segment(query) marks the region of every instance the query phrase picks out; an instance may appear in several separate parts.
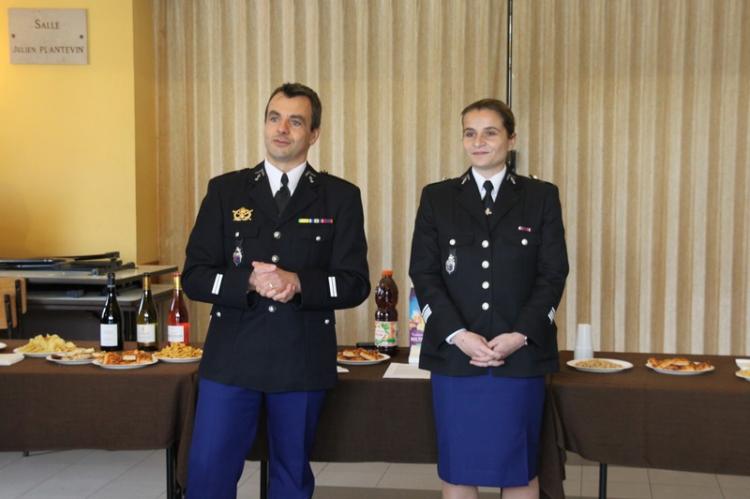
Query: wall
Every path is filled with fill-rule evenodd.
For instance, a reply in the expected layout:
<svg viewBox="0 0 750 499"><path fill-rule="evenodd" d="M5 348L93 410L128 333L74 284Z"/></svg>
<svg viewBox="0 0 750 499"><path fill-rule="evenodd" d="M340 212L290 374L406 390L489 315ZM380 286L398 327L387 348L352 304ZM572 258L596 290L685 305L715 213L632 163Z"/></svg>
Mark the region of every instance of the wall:
<svg viewBox="0 0 750 499"><path fill-rule="evenodd" d="M136 113L133 2L114 0L54 0L22 1L0 0L0 142L0 256L29 256L92 253L118 249L125 260L153 260L159 257L154 249L156 234L145 229L141 235L143 246L139 252L136 207ZM10 65L8 56L7 11L9 7L30 8L85 8L88 12L89 46L89 64L84 66L62 65ZM143 158L142 164L147 168L148 160Z"/></svg>

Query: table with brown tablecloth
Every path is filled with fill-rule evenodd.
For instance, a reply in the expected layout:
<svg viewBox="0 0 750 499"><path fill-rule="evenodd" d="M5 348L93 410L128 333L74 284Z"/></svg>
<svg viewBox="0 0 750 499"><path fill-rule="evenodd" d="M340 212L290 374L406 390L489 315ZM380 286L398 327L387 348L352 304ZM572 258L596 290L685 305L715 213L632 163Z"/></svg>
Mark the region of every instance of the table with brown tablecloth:
<svg viewBox="0 0 750 499"><path fill-rule="evenodd" d="M633 369L614 374L595 374L576 371L564 364L572 358L571 352L561 352L561 371L552 376L550 381L546 431L555 433L545 438L544 455L555 457L553 441L559 450L563 448L577 453L589 460L611 464L712 473L750 475L750 383L734 375L737 370L733 357L702 355L685 357L709 362L715 366L715 371L695 376L663 375L645 367L649 354L629 353L598 353L596 357L626 360L634 365ZM553 475L559 471L559 463L552 463L543 472ZM672 357L659 354L657 358Z"/></svg>
<svg viewBox="0 0 750 499"><path fill-rule="evenodd" d="M187 446L192 428L197 380L197 364L168 364L160 362L144 368L128 370L107 370L92 364L76 366L55 364L42 358L27 358L17 364L0 368L0 405L2 409L0 420L0 451L23 451L90 448L115 450L170 449L175 452L178 482L183 483L186 476ZM26 342L16 340L5 340L7 353Z"/></svg>
<svg viewBox="0 0 750 499"><path fill-rule="evenodd" d="M588 460L617 465L666 468L679 470L750 475L750 428L746 423L750 408L750 383L734 376L735 369L733 357L699 356L717 366L714 372L697 376L682 377L659 374L644 367L648 354L604 353L596 355L631 361L635 368L616 374L593 374L576 371L564 365L572 353L561 352L561 371L548 378L547 396L541 442L542 458L540 477L543 497L562 498L565 450L575 451ZM177 447L178 478L184 483L195 399L197 364L160 364L137 370L111 371L92 366L60 366L41 359L27 359L13 366L0 368L0 451L61 448L145 449ZM382 379L388 363L369 366L349 366L350 373L339 374L339 383L327 396L313 452L313 460L346 462L369 461L433 463L437 460L430 386L428 380ZM265 456L263 431L251 455L255 459ZM406 363L405 349L392 360ZM10 341L8 351L22 342Z"/></svg>

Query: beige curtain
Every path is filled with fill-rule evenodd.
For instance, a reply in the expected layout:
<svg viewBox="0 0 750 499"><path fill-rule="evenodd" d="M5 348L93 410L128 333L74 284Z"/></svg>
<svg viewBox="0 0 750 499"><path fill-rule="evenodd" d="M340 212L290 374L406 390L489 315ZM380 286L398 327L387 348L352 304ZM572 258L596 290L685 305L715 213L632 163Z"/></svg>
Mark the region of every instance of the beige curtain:
<svg viewBox="0 0 750 499"><path fill-rule="evenodd" d="M615 350L747 354L750 347L748 276L750 257L750 204L749 146L750 142L750 2L739 0L536 0L516 3L515 111L520 115L520 151L522 166L561 186L572 272L560 321L566 331L573 332L577 322L591 322L599 340L596 348ZM572 346L572 334L567 335L567 346Z"/></svg>
<svg viewBox="0 0 750 499"><path fill-rule="evenodd" d="M559 317L561 347L572 347L576 322L592 322L596 349L750 354L748 273L750 264L750 173L750 29L750 1L735 0L515 0L513 107L519 123L519 172L536 174L560 186L572 271ZM269 92L282 81L302 81L319 90L324 106L322 138L309 159L317 167L357 183L363 189L373 285L382 268L393 268L401 290L402 328L406 327L410 233L422 185L462 172L466 164L461 152L459 112L465 104L485 96L505 97L506 0L292 0L187 2L156 0L155 15L158 43L160 155L159 166L161 261L182 263L187 237L210 176L256 164L262 157L262 113ZM338 314L340 344L371 339L371 300L357 309ZM205 332L207 308L194 305L193 318L199 336Z"/></svg>
<svg viewBox="0 0 750 499"><path fill-rule="evenodd" d="M359 185L363 192L371 278L374 287L383 268L392 268L401 292L400 311L404 331L407 323L409 282L408 265L412 227L421 189L424 184L460 174L465 168L461 145L460 111L468 102L490 95L505 95L505 1L470 0L421 1L407 0L262 0L254 1L155 2L159 84L161 261L183 263L185 244L209 178L224 172L254 166L263 156L262 128L264 107L271 91L283 81L302 81L317 90L323 103L322 139L311 151L310 163ZM340 344L372 340L373 298L360 307L337 314ZM206 331L208 308L193 304L193 325L200 338ZM408 342L405 330L401 339Z"/></svg>

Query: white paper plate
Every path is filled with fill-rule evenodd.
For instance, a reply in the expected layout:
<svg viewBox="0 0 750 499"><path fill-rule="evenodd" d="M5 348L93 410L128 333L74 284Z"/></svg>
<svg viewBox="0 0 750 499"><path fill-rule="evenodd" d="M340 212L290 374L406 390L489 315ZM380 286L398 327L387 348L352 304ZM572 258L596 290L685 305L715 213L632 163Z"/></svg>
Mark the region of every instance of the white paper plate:
<svg viewBox="0 0 750 499"><path fill-rule="evenodd" d="M337 359L337 362L342 365L359 366L373 365L378 364L390 359L389 355L380 353L380 359L374 360L365 360L361 361L355 360L343 360Z"/></svg>
<svg viewBox="0 0 750 499"><path fill-rule="evenodd" d="M7 346L8 345L2 342L0 342L0 350L5 349Z"/></svg>
<svg viewBox="0 0 750 499"><path fill-rule="evenodd" d="M91 363L105 369L117 370L121 370L136 369L146 367L157 363L159 361L155 358L151 361L146 363L132 364L104 364L99 360L95 360Z"/></svg>
<svg viewBox="0 0 750 499"><path fill-rule="evenodd" d="M715 370L714 365L707 369L699 371L683 371L673 370L658 368L653 367L647 364L645 364L646 367L658 373L662 374L678 376L694 376L703 374L711 372Z"/></svg>
<svg viewBox="0 0 750 499"><path fill-rule="evenodd" d="M741 374L741 371L738 371L734 374L738 377L750 382L750 376L746 376Z"/></svg>
<svg viewBox="0 0 750 499"><path fill-rule="evenodd" d="M165 357L154 355L154 357L160 361L168 363L188 363L199 362L202 358L202 356L192 357L185 357L181 358L175 357Z"/></svg>
<svg viewBox="0 0 750 499"><path fill-rule="evenodd" d="M45 359L51 362L63 365L83 365L92 363L94 360L93 358L79 359L57 359L51 356L53 355L48 355Z"/></svg>
<svg viewBox="0 0 750 499"><path fill-rule="evenodd" d="M593 359L583 359L571 360L566 363L569 366L580 371L594 373L604 373L604 374L620 372L632 368L634 364L623 360L607 358L597 358ZM586 367L578 365L578 363L589 360L599 360L606 361L620 365L616 368L602 368Z"/></svg>
<svg viewBox="0 0 750 499"><path fill-rule="evenodd" d="M14 353L24 354L26 357L37 358L45 358L50 355L54 353L59 353L57 352L24 352L19 349L22 347L18 347L13 350Z"/></svg>
<svg viewBox="0 0 750 499"><path fill-rule="evenodd" d="M742 370L746 370L750 369L750 359L746 358L739 358L735 360L737 367Z"/></svg>

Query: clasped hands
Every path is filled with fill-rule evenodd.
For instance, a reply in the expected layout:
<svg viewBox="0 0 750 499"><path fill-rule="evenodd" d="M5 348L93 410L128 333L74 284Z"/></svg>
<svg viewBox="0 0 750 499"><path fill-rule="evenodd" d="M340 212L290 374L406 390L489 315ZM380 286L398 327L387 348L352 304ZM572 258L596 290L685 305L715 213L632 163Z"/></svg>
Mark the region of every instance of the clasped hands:
<svg viewBox="0 0 750 499"><path fill-rule="evenodd" d="M478 334L470 331L464 331L456 335L454 343L459 349L471 359L470 364L480 367L495 367L503 365L506 358L526 344L526 340L525 336L517 332L502 333L489 340Z"/></svg>
<svg viewBox="0 0 750 499"><path fill-rule="evenodd" d="M301 292L301 286L298 275L293 272L286 271L273 264L264 262L252 261L253 269L249 278L250 289L255 291L260 295L278 302L285 303L292 299L296 293Z"/></svg>

